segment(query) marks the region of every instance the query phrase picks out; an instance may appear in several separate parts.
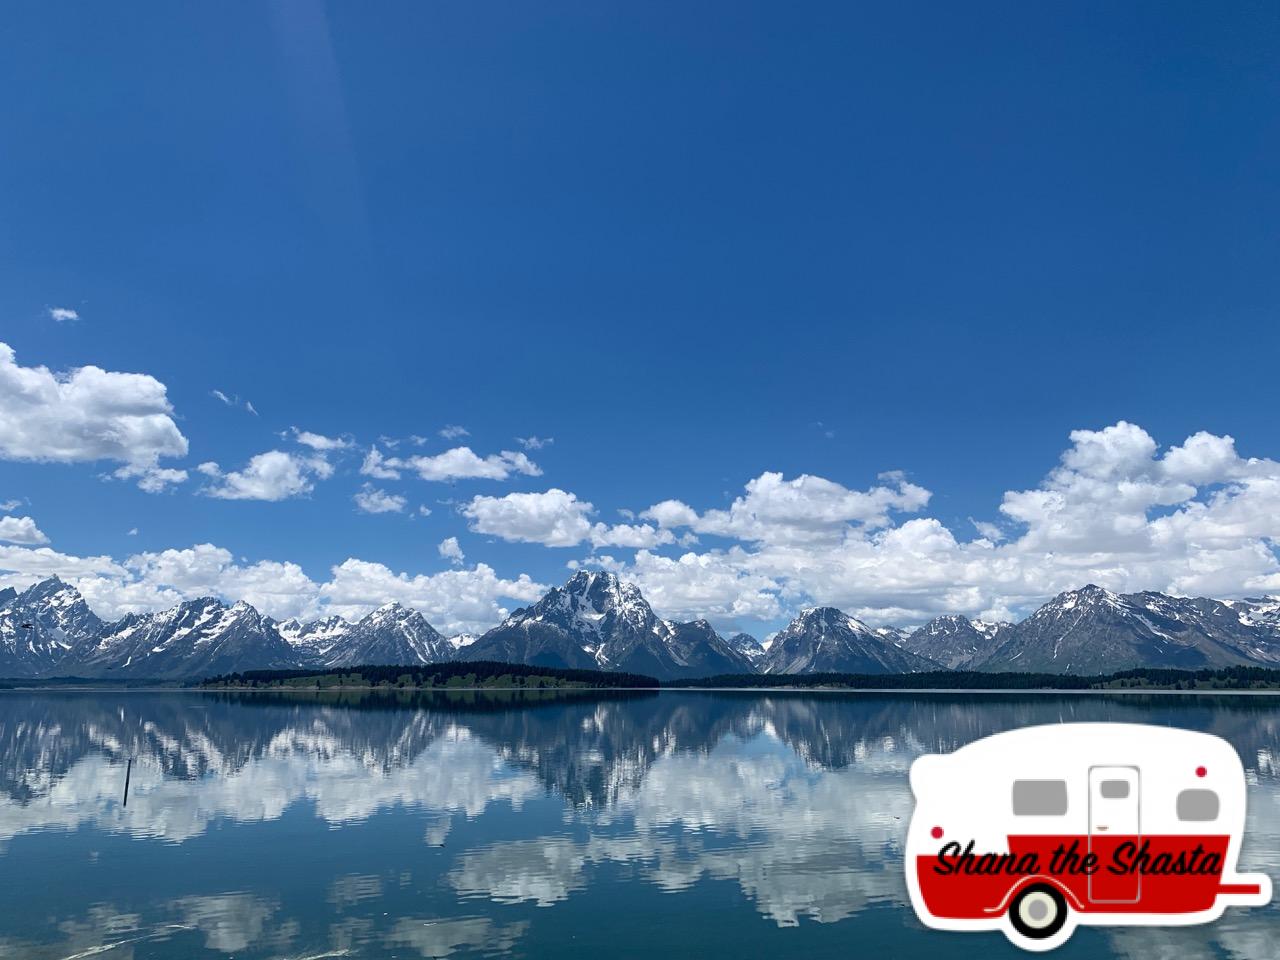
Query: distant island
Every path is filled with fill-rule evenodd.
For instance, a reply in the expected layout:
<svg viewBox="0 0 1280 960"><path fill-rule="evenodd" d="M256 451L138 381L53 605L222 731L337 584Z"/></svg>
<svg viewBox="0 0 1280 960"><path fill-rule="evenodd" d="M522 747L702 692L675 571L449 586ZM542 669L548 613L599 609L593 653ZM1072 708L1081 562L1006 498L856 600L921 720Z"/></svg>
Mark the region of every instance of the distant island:
<svg viewBox="0 0 1280 960"><path fill-rule="evenodd" d="M548 667L492 661L472 661L409 666L397 665L356 666L337 670L254 670L214 676L203 681L198 686L207 689L332 690L362 688L410 689L490 689L507 690L653 688L660 684L655 678L636 674Z"/></svg>
<svg viewBox="0 0 1280 960"><path fill-rule="evenodd" d="M425 690L489 689L504 690L601 689L713 689L806 690L937 690L963 692L967 690L1128 692L1158 690L1196 692L1239 691L1280 691L1280 670L1241 666L1199 671L1141 668L1094 676L963 671L933 671L908 674L872 674L830 673L789 675L731 674L701 678L664 681L638 674L532 666L495 661L478 661L409 667L396 665L351 667L341 670L257 670L212 677L198 683L202 689L328 691L350 689Z"/></svg>

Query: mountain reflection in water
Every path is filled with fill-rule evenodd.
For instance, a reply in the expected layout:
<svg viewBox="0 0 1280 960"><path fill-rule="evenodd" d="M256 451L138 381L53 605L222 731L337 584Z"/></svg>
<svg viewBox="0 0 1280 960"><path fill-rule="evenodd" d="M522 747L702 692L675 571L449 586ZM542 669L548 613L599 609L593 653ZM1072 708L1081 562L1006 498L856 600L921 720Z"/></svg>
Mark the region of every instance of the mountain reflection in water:
<svg viewBox="0 0 1280 960"><path fill-rule="evenodd" d="M999 934L942 934L922 929L909 910L902 873L902 839L912 806L906 775L912 759L1012 727L1059 721L1109 720L1177 725L1221 734L1239 750L1249 776L1249 829L1241 867L1280 875L1280 782L1275 765L1280 705L1270 697L861 695L769 693L246 695L144 692L0 693L0 957L255 957L516 955L843 956L864 951L892 957L1017 955ZM1230 911L1219 923L1197 929L1080 931L1058 956L1270 957L1277 908Z"/></svg>

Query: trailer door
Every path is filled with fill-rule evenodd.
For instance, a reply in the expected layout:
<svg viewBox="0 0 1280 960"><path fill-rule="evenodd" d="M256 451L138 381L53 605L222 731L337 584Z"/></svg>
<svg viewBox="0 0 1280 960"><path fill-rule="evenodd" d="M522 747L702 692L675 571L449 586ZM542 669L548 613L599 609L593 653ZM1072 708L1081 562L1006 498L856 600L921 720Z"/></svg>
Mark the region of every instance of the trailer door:
<svg viewBox="0 0 1280 960"><path fill-rule="evenodd" d="M1141 875L1137 873L1116 874L1109 870L1115 849L1124 842L1142 843L1139 811L1140 793L1140 777L1138 768L1130 766L1096 766L1089 769L1089 850L1097 855L1099 863L1098 871L1089 876L1089 897L1092 902L1107 903L1137 902L1141 893Z"/></svg>

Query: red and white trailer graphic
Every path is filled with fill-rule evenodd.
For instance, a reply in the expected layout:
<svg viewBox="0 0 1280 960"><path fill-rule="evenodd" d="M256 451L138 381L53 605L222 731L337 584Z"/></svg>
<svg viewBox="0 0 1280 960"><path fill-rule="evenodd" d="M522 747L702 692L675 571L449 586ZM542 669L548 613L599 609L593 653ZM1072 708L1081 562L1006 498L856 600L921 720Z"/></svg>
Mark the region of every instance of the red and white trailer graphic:
<svg viewBox="0 0 1280 960"><path fill-rule="evenodd" d="M1017 946L1043 951L1062 944L1078 925L1186 925L1214 921L1230 905L1259 906L1271 900L1271 881L1266 875L1235 873L1247 811L1243 764L1230 744L1216 736L1173 728L1129 724L1071 723L1024 728L984 738L947 755L923 755L912 764L910 779L916 803L906 845L907 880L914 911L927 926L949 931L1002 930Z"/></svg>

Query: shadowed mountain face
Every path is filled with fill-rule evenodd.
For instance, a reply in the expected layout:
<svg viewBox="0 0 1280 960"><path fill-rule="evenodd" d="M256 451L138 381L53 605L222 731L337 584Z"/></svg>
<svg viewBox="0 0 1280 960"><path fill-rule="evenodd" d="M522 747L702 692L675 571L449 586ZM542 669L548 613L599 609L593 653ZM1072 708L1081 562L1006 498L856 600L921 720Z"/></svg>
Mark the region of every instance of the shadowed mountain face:
<svg viewBox="0 0 1280 960"><path fill-rule="evenodd" d="M706 676L716 673L753 673L751 661L724 641L705 620L678 625L658 618L635 585L623 582L608 572L580 572L527 609L518 610L502 624L458 652L461 660L497 660L547 666L625 671L665 679Z"/></svg>
<svg viewBox="0 0 1280 960"><path fill-rule="evenodd" d="M820 608L805 612L774 637L766 655L761 661L762 672L781 674L836 672L872 674L903 673L936 668L936 664L896 645L892 639L834 608Z"/></svg>
<svg viewBox="0 0 1280 960"><path fill-rule="evenodd" d="M1006 641L975 665L986 670L1013 670L1054 673L1103 673L1135 667L1173 667L1194 669L1246 664L1273 666L1280 662L1280 632L1277 628L1275 601L1241 601L1233 603L1202 599L1176 598L1153 592L1119 595L1090 584L1080 590L1063 593L1005 632Z"/></svg>
<svg viewBox="0 0 1280 960"><path fill-rule="evenodd" d="M911 652L937 663L946 669L961 670L971 669L985 662L1009 637L1013 624L973 620L957 615L939 616L906 636L901 645Z"/></svg>

